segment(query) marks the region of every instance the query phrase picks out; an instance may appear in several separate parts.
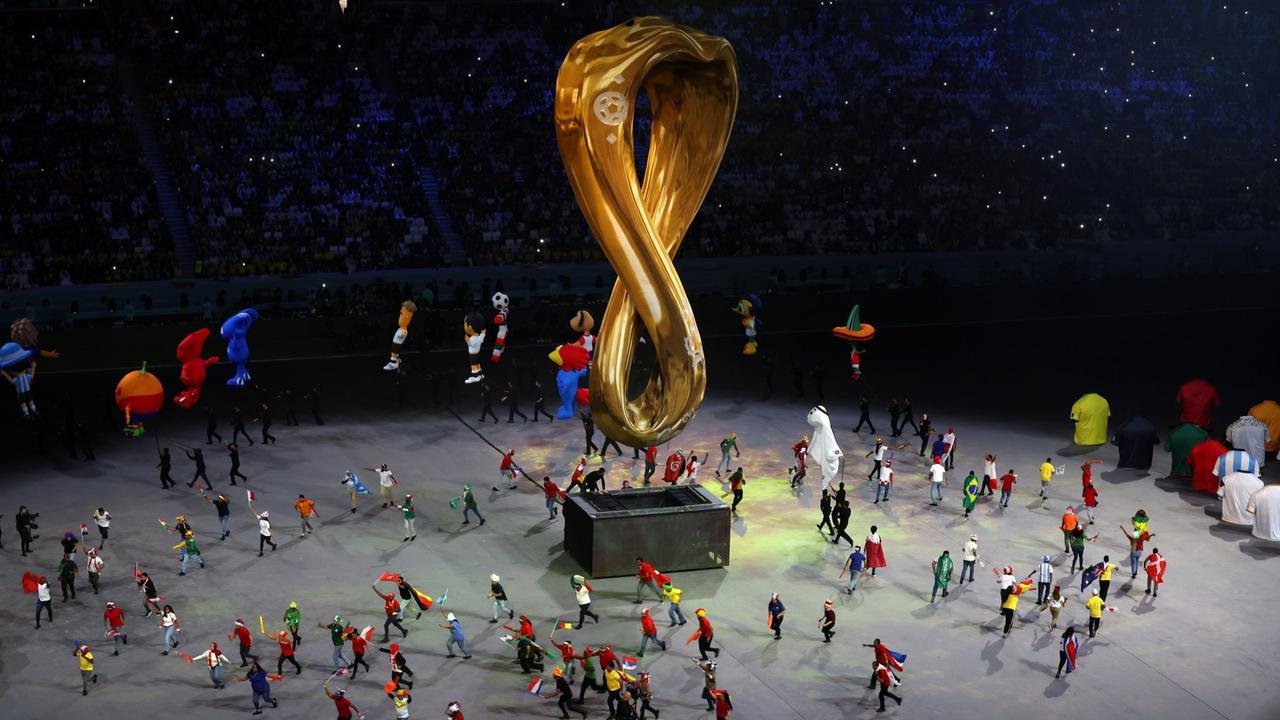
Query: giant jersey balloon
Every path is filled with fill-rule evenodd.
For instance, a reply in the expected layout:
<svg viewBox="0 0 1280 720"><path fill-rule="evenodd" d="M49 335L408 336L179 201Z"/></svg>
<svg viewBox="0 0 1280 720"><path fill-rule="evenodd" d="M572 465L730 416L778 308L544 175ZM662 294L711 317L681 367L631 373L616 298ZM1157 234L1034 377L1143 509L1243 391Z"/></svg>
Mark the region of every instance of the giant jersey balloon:
<svg viewBox="0 0 1280 720"><path fill-rule="evenodd" d="M1110 413L1109 404L1106 399L1095 393L1087 393L1079 398L1071 408L1070 419L1076 422L1075 432L1073 440L1075 444L1084 446L1101 445L1108 441L1107 426Z"/></svg>
<svg viewBox="0 0 1280 720"><path fill-rule="evenodd" d="M249 356L249 346L247 340L247 332L252 325L259 317L258 310L251 308L247 308L230 317L223 323L220 334L227 342L227 359L236 365L236 373L225 383L230 386L243 386L250 380L251 376L246 366Z"/></svg>

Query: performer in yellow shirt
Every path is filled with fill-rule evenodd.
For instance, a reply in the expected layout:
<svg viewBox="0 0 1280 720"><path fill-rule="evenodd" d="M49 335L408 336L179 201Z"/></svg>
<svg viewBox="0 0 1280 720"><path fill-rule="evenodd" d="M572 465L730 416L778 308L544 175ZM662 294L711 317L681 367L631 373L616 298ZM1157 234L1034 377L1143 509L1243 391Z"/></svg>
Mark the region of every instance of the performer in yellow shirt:
<svg viewBox="0 0 1280 720"><path fill-rule="evenodd" d="M1103 562L1103 567L1099 575L1100 597L1105 604L1111 579L1112 571L1119 567L1110 561L1109 555L1104 555Z"/></svg>
<svg viewBox="0 0 1280 720"><path fill-rule="evenodd" d="M1090 638L1095 637L1096 633L1099 628L1103 610L1106 606L1105 602L1099 595L1099 590L1094 588L1092 597L1087 600L1085 604L1089 612L1089 616L1088 626Z"/></svg>
<svg viewBox="0 0 1280 720"><path fill-rule="evenodd" d="M90 683L97 683L97 677L94 664L94 657L88 645L81 645L74 651L73 655L79 659L80 669L82 677L82 696L87 696Z"/></svg>
<svg viewBox="0 0 1280 720"><path fill-rule="evenodd" d="M1041 499L1047 498L1047 490L1053 475L1055 468L1052 462L1051 458L1046 458L1045 462L1039 468L1041 484L1042 485L1040 495Z"/></svg>

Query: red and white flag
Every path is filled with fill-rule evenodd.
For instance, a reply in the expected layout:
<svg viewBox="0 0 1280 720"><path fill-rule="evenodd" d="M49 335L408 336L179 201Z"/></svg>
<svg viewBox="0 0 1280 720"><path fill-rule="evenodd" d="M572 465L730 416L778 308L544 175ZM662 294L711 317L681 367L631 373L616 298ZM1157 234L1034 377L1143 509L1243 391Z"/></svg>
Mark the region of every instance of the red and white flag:
<svg viewBox="0 0 1280 720"><path fill-rule="evenodd" d="M251 490L246 490L248 503L252 503L257 499L255 493Z"/></svg>

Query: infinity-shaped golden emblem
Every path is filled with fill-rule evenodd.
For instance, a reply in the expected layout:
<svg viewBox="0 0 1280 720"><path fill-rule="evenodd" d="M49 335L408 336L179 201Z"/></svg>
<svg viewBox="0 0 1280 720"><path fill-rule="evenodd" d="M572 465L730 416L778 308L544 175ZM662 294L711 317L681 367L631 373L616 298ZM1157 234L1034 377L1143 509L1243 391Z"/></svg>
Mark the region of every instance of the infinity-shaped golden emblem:
<svg viewBox="0 0 1280 720"><path fill-rule="evenodd" d="M602 321L590 375L591 403L595 424L609 437L636 447L665 443L680 432L702 402L706 381L703 347L690 304L672 261L718 169L730 135L738 100L736 56L728 41L655 17L642 17L588 36L573 45L561 67L556 81L555 120L559 150L580 208L618 277ZM628 400L627 388L639 335L638 319L648 330L656 355L656 366L642 394ZM644 183L637 181L632 134L636 100L643 89L651 107L652 127Z"/></svg>

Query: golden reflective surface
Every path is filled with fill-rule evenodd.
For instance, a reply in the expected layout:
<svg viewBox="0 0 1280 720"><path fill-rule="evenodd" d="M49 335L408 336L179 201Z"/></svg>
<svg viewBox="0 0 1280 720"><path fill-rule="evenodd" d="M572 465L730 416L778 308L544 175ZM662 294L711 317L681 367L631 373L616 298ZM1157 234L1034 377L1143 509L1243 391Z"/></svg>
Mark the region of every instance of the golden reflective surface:
<svg viewBox="0 0 1280 720"><path fill-rule="evenodd" d="M592 414L596 425L609 437L634 447L663 443L680 433L702 402L706 381L702 344L689 302L672 261L718 169L730 135L738 100L736 57L728 41L656 17L642 17L588 36L573 45L561 67L556 81L555 122L559 149L579 206L618 277L602 321L590 376ZM628 401L627 387L640 330L639 322L646 328L656 354L656 366L642 394ZM644 183L637 181L632 134L636 101L642 91L646 94L653 119Z"/></svg>

